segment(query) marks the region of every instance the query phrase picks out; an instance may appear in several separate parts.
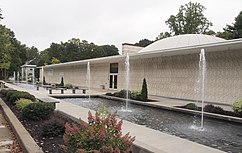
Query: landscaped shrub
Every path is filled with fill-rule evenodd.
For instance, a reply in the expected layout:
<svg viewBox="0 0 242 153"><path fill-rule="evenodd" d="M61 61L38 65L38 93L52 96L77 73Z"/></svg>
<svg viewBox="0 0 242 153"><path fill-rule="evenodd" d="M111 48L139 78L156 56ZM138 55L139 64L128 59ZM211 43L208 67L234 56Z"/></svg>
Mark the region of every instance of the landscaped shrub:
<svg viewBox="0 0 242 153"><path fill-rule="evenodd" d="M146 101L148 100L148 92L146 80L144 77L143 81L141 93L140 97L141 99L139 100Z"/></svg>
<svg viewBox="0 0 242 153"><path fill-rule="evenodd" d="M113 94L111 93L106 93L107 96L113 96Z"/></svg>
<svg viewBox="0 0 242 153"><path fill-rule="evenodd" d="M46 85L47 84L45 79L45 75L43 78L43 85Z"/></svg>
<svg viewBox="0 0 242 153"><path fill-rule="evenodd" d="M70 89L74 88L73 87L72 84L68 83L66 85L65 83L65 88Z"/></svg>
<svg viewBox="0 0 242 153"><path fill-rule="evenodd" d="M32 103L34 103L32 101L28 99L20 98L20 99L16 101L16 105L17 109L22 111L23 108Z"/></svg>
<svg viewBox="0 0 242 153"><path fill-rule="evenodd" d="M61 81L60 86L63 87L64 87L64 79L65 78L61 77Z"/></svg>
<svg viewBox="0 0 242 153"><path fill-rule="evenodd" d="M215 106L211 104L210 104L208 105L207 105L204 107L204 111L207 112L219 114L225 114L225 113L224 109L218 106Z"/></svg>
<svg viewBox="0 0 242 153"><path fill-rule="evenodd" d="M55 108L53 104L51 103L47 103L35 102L37 103L32 103L23 108L22 113L25 118L29 120L40 120L44 119L49 118L49 117L53 112Z"/></svg>
<svg viewBox="0 0 242 153"><path fill-rule="evenodd" d="M28 100L35 101L35 97L27 92L21 91L14 91L16 92L12 92L10 96L9 94L8 101L9 101L13 103L14 103L21 98L30 99Z"/></svg>
<svg viewBox="0 0 242 153"><path fill-rule="evenodd" d="M196 104L192 103L189 103L184 106L186 109L194 110L197 110L198 106L197 108Z"/></svg>
<svg viewBox="0 0 242 153"><path fill-rule="evenodd" d="M122 90L118 92L115 92L113 95L117 97L123 98L127 98L126 97L127 90L123 90L125 89ZM128 90L128 97L131 97L131 92L132 91Z"/></svg>
<svg viewBox="0 0 242 153"><path fill-rule="evenodd" d="M6 94L6 98L8 102L10 97L10 96L15 93L19 91L16 90L8 90Z"/></svg>
<svg viewBox="0 0 242 153"><path fill-rule="evenodd" d="M233 106L233 109L236 114L242 117L242 100L237 100L239 101L235 101L232 106Z"/></svg>
<svg viewBox="0 0 242 153"><path fill-rule="evenodd" d="M85 124L83 120L79 120L81 124L80 127L74 124L72 125L68 124L68 123L65 125L64 144L62 147L64 150L64 152L71 153L82 152L80 153L91 152L103 152L101 153L107 152L105 153L111 152L109 153L118 152L129 152L133 143L134 139L134 137L132 138L127 134L123 136L121 130L122 125L122 121L118 122L116 118L116 114L109 114L97 113L94 117L89 111L88 116L88 124Z"/></svg>
<svg viewBox="0 0 242 153"><path fill-rule="evenodd" d="M63 135L65 131L65 122L63 120L56 118L50 118L50 119L44 122L43 125L42 130L42 134L43 136L52 137L54 136Z"/></svg>

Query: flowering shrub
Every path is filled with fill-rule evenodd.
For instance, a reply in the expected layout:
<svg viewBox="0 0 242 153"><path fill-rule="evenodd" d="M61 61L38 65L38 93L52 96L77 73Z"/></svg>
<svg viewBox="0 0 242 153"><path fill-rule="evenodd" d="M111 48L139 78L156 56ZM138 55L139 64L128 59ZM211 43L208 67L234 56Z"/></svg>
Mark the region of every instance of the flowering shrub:
<svg viewBox="0 0 242 153"><path fill-rule="evenodd" d="M116 117L116 113L112 114L109 114L97 112L94 117L89 110L88 117L88 125L82 120L80 118L80 126L73 124L66 123L65 127L64 142L63 148L64 152L69 153L85 153L89 152L100 153L98 152L105 153L112 153L129 152L133 143L136 138L129 136L129 133L123 136L121 130L122 125L122 121L117 121Z"/></svg>

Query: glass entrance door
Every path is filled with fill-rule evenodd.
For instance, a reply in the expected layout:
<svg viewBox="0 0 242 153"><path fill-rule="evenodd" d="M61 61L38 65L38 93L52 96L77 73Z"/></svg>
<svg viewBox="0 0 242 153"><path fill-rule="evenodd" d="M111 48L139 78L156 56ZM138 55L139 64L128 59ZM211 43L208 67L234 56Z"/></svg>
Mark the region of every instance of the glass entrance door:
<svg viewBox="0 0 242 153"><path fill-rule="evenodd" d="M118 79L117 74L110 74L109 83L109 88L112 89L117 89L117 83Z"/></svg>

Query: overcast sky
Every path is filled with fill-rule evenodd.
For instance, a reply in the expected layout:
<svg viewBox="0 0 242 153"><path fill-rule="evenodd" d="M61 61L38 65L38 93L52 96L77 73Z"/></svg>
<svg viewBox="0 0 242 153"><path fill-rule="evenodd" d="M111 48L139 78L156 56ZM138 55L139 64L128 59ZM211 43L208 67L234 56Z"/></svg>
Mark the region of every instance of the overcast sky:
<svg viewBox="0 0 242 153"><path fill-rule="evenodd" d="M35 46L41 51L49 47L52 42L60 43L62 41L66 41L72 38L78 38L92 42L98 45L113 44L121 50L121 43L134 43L144 38L152 40L161 32L168 31L168 27L164 22L170 17L168 16L177 14L180 6L188 3L191 0L105 0L0 0L0 6L4 19L0 22L9 28L14 31L18 40L30 47ZM205 15L213 24L212 30L217 31L222 31L222 29L227 24L234 23L234 19L242 9L242 0L192 0L192 2L198 2L207 8L204 13Z"/></svg>

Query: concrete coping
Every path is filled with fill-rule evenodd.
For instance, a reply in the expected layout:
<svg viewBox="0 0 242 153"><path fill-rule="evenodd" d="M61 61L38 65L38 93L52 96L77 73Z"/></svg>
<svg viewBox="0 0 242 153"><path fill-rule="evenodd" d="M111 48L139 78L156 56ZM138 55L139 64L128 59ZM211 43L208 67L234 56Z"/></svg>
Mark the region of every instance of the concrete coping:
<svg viewBox="0 0 242 153"><path fill-rule="evenodd" d="M28 153L43 153L42 149L40 148L28 132L17 118L13 113L9 107L5 104L1 98L0 97L0 102L1 108L3 111L5 117L12 129L15 134L23 152Z"/></svg>
<svg viewBox="0 0 242 153"><path fill-rule="evenodd" d="M171 106L157 105L155 103L149 102L144 102L133 100L129 100L129 102L134 104L146 106L155 108L159 108L169 110L185 113L193 114L197 114L200 115L201 113L201 111L191 110L183 108L175 107ZM230 116L218 114L206 112L204 112L204 116L216 119L222 120L229 121L237 123L242 123L242 118ZM117 97L108 96L104 95L99 95L99 97L108 99L121 101L125 101L125 99Z"/></svg>

